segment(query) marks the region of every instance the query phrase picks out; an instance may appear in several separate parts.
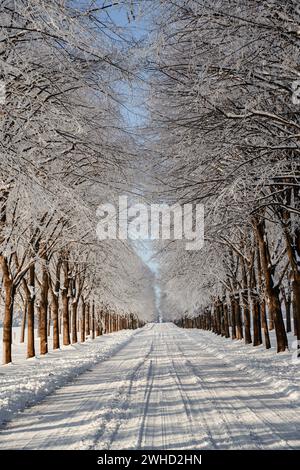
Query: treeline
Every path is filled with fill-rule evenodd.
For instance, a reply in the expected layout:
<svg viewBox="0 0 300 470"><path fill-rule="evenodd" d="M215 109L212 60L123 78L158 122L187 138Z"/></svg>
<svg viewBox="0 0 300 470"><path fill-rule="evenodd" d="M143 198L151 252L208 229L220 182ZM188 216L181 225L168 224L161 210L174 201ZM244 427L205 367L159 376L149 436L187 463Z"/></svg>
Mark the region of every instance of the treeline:
<svg viewBox="0 0 300 470"><path fill-rule="evenodd" d="M293 0L285 2L227 1L216 4L202 0L170 2L165 0L156 19L159 36L158 54L151 62L153 89L151 112L159 130L159 142L156 149L163 148L164 162L157 176L168 183L168 196L172 195L174 201L205 204L205 247L197 253L190 253L168 246L169 253L165 255L165 267L161 269L165 295L165 311L173 311L175 319L184 326L195 326L212 330L219 334L259 344L264 340L266 347L270 347L269 330L275 329L278 352L288 348L287 332L292 331L300 341L300 248L299 81L297 59L300 43L298 28L300 17L298 2Z"/></svg>
<svg viewBox="0 0 300 470"><path fill-rule="evenodd" d="M102 202L112 201L118 192L130 189L131 182L126 169L130 163L132 142L128 133L123 132L122 101L117 84L128 82L133 73L127 59L131 43L126 31L112 21L108 12L114 5L105 5L101 2L76 2L33 0L4 0L0 6L0 82L1 87L0 112L0 233L1 319L3 326L3 363L12 362L12 328L18 319L15 311L22 309L22 338L27 337L27 357L35 356L34 328L37 327L40 340L40 355L48 352L49 324L53 326L53 347L58 348L61 342L65 345L123 328L135 328L142 323L136 317L142 311L151 312L152 301L147 269L127 243L99 243L96 236L97 208Z"/></svg>
<svg viewBox="0 0 300 470"><path fill-rule="evenodd" d="M91 303L80 298L79 306L72 303L71 311L65 312L64 306L58 308L50 302L47 319L42 319L40 313L40 307L37 308L37 332L34 331L34 322L31 316L32 312L28 304L24 304L19 342L23 344L27 335L27 358L34 357L36 353L35 348L35 339L39 339L39 349L38 353L42 355L48 353L49 347L49 341L51 337L53 351L60 348L62 344L65 346L79 342L83 343L88 339L93 339L102 335L119 331L123 329L135 329L143 326L144 322L138 319L138 317L132 314L118 314L110 310L109 307L97 306L94 301ZM6 342L7 336L7 332L12 330L4 325L4 334L6 336L3 340L5 345L9 351L10 340ZM9 353L8 351L7 362L9 362ZM46 320L47 329L44 326Z"/></svg>
<svg viewBox="0 0 300 470"><path fill-rule="evenodd" d="M284 241L284 235L271 244L268 241L270 237L267 231L268 224L262 219L255 219L247 241L241 237L240 244L235 240L227 241L222 248L222 268L226 278L222 281L221 293L213 298L211 305L203 309L194 309L193 318L183 317L178 322L179 326L192 327L210 330L220 335L234 339L244 339L246 344L252 343L256 346L262 344L263 340L267 349L271 347L269 330L275 330L278 351L284 351L288 346L287 333L292 332L299 340L299 288L296 269L293 273L293 266L296 267L297 246L289 246L289 238ZM297 232L296 243L299 243L299 233Z"/></svg>
<svg viewBox="0 0 300 470"><path fill-rule="evenodd" d="M37 327L40 345L39 354L48 353L48 338L50 334L53 338L53 349L60 348L60 333L62 338L61 343L65 346L78 341L84 342L87 336L93 339L97 336L127 328L138 328L142 323L134 314L117 311L115 305L106 303L98 299L105 298L101 291L101 280L97 271L98 249L96 242L92 249L80 246L75 242L70 243L64 230L65 222L57 220L56 212L49 214L45 213L33 232L32 228L35 220L31 220L28 216L20 225L14 219L18 209L12 210L8 202L2 199L1 225L3 235L8 227L10 232L4 241L12 246L0 254L2 277L1 292L3 300L0 304L3 309L3 360L5 364L12 361L12 330L16 303L22 312L21 325L21 342L27 337L27 358L35 356L35 329ZM21 242L19 231L22 227L23 231Z"/></svg>

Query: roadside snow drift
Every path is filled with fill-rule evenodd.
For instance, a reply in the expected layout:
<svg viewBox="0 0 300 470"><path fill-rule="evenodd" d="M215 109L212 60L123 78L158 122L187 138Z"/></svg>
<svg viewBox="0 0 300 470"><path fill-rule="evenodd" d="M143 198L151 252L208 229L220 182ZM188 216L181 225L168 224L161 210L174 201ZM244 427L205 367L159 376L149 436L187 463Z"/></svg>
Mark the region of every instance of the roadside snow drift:
<svg viewBox="0 0 300 470"><path fill-rule="evenodd" d="M85 371L92 366L116 353L132 336L136 332L132 330L127 330L98 337L94 340L65 347L61 350L51 351L46 355L26 360L16 351L16 362L5 366L0 366L0 423L11 419L15 413L39 401L69 381ZM22 349L25 347L20 345ZM23 357L25 353L23 350Z"/></svg>

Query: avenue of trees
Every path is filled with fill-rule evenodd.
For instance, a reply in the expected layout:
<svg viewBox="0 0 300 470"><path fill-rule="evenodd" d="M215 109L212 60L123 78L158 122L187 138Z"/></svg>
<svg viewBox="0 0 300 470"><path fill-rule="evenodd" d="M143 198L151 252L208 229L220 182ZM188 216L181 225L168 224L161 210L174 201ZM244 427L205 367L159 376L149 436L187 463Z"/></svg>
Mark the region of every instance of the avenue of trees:
<svg viewBox="0 0 300 470"><path fill-rule="evenodd" d="M1 287L0 308L3 329L3 363L12 362L12 327L19 321L21 325L21 341L27 342L27 357L35 356L36 334L40 340L39 354L47 353L50 334L55 348L124 328L136 328L156 318L158 308L163 317L181 326L207 329L223 336L271 348L270 331L274 329L278 353L288 348L287 333L292 332L300 341L300 170L299 147L300 125L300 10L297 0L221 0L177 0L125 1L3 0L0 4L0 272ZM151 250L156 251L157 272L152 273L134 245L126 240L96 240L97 208L102 203L114 203L122 193L151 202L205 204L205 245L200 251L185 251L185 243L170 241L152 243ZM144 37L137 38L129 25L135 21L137 13L149 27ZM124 18L117 26L111 13L116 6L122 8ZM130 106L143 116L127 119ZM133 90L131 104L124 96L128 90Z"/></svg>
<svg viewBox="0 0 300 470"><path fill-rule="evenodd" d="M159 1L160 15L155 15L156 31L148 66L151 83L151 101L149 107L153 122L152 127L157 133L154 142L153 171L159 181L164 181L163 197L167 200L205 204L205 245L201 251L189 252L177 243L169 243L160 254L164 314L183 326L209 329L218 334L258 345L264 342L270 348L269 330L275 329L277 352L283 351L288 347L287 332L292 331L300 340L300 195L299 191L300 163L299 147L300 127L299 80L300 12L297 0L278 1L228 0L217 2L206 0Z"/></svg>
<svg viewBox="0 0 300 470"><path fill-rule="evenodd" d="M0 227L1 311L3 330L3 360L5 364L12 361L12 327L15 321L22 320L21 341L27 341L27 357L35 356L35 333L40 338L39 354L48 352L48 337L51 332L54 348L80 341L123 328L135 328L143 324L143 315L153 311L153 301L149 271L128 243L99 242L96 237L96 211L99 204L112 200L118 192L124 191L130 187L131 137L123 131L122 100L118 91L120 82L130 80L133 73L128 59L130 44L126 31L116 27L107 12L111 5L94 1L71 2L48 0L3 0L0 6L0 77L2 88L0 111Z"/></svg>

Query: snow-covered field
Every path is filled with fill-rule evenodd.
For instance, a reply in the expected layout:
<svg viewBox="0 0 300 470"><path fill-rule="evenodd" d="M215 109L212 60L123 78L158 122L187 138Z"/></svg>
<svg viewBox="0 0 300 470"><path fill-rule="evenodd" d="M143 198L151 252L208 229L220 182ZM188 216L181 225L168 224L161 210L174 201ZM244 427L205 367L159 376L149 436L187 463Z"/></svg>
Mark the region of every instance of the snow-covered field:
<svg viewBox="0 0 300 470"><path fill-rule="evenodd" d="M0 448L29 449L236 449L285 449L300 448L300 420L298 404L299 363L292 363L292 351L277 355L272 351L240 345L207 332L196 330L183 330L170 323L160 324L150 324L134 332L121 332L63 352L51 353L49 357L19 365L4 367L0 369L2 383L7 382L6 391L4 386L2 399L5 407L5 393L9 397L22 397L22 384L32 377L33 390L40 380L39 392L28 392L32 404L35 395L39 400L44 389L48 396L40 403L26 409L5 426L0 433ZM40 365L45 364L44 371L36 366L37 361ZM78 375L74 380L70 381L71 376Z"/></svg>

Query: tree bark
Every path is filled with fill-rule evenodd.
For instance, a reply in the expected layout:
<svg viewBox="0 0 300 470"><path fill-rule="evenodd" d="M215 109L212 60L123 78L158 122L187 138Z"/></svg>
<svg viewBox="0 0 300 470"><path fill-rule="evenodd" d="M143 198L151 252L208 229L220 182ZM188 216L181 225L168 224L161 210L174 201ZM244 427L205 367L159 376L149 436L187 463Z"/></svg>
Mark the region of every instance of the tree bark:
<svg viewBox="0 0 300 470"><path fill-rule="evenodd" d="M43 355L48 352L48 333L47 329L48 325L47 321L48 311L48 299L49 283L47 261L46 248L44 244L42 244L41 252L42 268L41 296L40 297L40 307L39 316L40 322L39 326L40 336L40 354Z"/></svg>
<svg viewBox="0 0 300 470"><path fill-rule="evenodd" d="M60 339L59 335L60 331L59 324L59 303L60 281L61 265L61 261L59 258L56 266L55 277L54 288L50 289L52 300L52 310L53 332L53 349L60 349Z"/></svg>
<svg viewBox="0 0 300 470"><path fill-rule="evenodd" d="M27 321L27 304L26 299L24 305L23 309L22 322L21 327L20 342L21 344L24 343L25 339L26 319Z"/></svg>
<svg viewBox="0 0 300 470"><path fill-rule="evenodd" d="M235 308L234 295L232 294L230 294L230 298L231 314L231 328L232 334L231 332L231 337L233 340L236 339L236 325Z"/></svg>
<svg viewBox="0 0 300 470"><path fill-rule="evenodd" d="M90 335L90 306L89 302L87 303L86 303L85 320L85 335L88 336Z"/></svg>
<svg viewBox="0 0 300 470"><path fill-rule="evenodd" d="M49 304L48 319L48 323L47 332L49 338L51 335L51 327L52 311L51 304Z"/></svg>
<svg viewBox="0 0 300 470"><path fill-rule="evenodd" d="M281 291L283 299L285 305L286 317L286 329L287 333L290 332L291 332L291 293L288 289L287 295L284 287L282 287Z"/></svg>
<svg viewBox="0 0 300 470"><path fill-rule="evenodd" d="M264 332L265 345L266 349L270 349L271 345L269 333L267 317L266 312L266 306L264 296L263 287L263 283L262 276L263 278L261 263L260 258L260 254L258 244L256 247L257 273L258 289L258 290L260 294L261 298L259 305L262 327Z"/></svg>
<svg viewBox="0 0 300 470"><path fill-rule="evenodd" d="M223 302L224 318L224 327L225 337L228 338L230 337L229 325L228 312L228 306L226 301L225 298Z"/></svg>
<svg viewBox="0 0 300 470"><path fill-rule="evenodd" d="M261 325L260 311L259 300L258 295L255 293L251 293L252 305L253 330L253 346L257 346L261 344L262 344Z"/></svg>
<svg viewBox="0 0 300 470"><path fill-rule="evenodd" d="M293 311L293 317L295 326L294 328L297 339L300 340L300 317L299 319L300 313L300 275L294 275L294 279L292 281L292 285L293 299L292 303Z"/></svg>
<svg viewBox="0 0 300 470"><path fill-rule="evenodd" d="M36 265L32 264L29 269L28 278L28 286L26 290L27 312L27 358L35 357L35 342L34 321L35 299L35 266Z"/></svg>
<svg viewBox="0 0 300 470"><path fill-rule="evenodd" d="M100 313L98 310L96 317L96 335L97 337L101 335L101 332Z"/></svg>
<svg viewBox="0 0 300 470"><path fill-rule="evenodd" d="M76 299L74 299L72 303L72 343L77 343L78 339L77 338L77 314L78 300Z"/></svg>
<svg viewBox="0 0 300 470"><path fill-rule="evenodd" d="M4 255L0 255L0 261L2 269L3 276L3 280L5 296L4 314L3 327L3 364L7 364L12 362L12 329L13 313L15 294L15 288L10 276L8 263L7 259Z"/></svg>
<svg viewBox="0 0 300 470"><path fill-rule="evenodd" d="M236 330L236 338L240 340L243 339L243 328L241 315L240 298L238 294L237 293L234 297L235 309Z"/></svg>
<svg viewBox="0 0 300 470"><path fill-rule="evenodd" d="M67 259L64 259L63 264L62 262L63 272L64 278L63 278L62 301L62 311L63 331L63 345L70 345L70 332L69 309L69 268Z"/></svg>
<svg viewBox="0 0 300 470"><path fill-rule="evenodd" d="M265 284L265 288L270 316L274 321L277 344L277 352L282 352L286 350L288 346L287 338L284 324L281 309L281 305L279 297L279 287L274 284L273 276L274 274L270 260L270 256L266 236L264 219L255 223L255 231L259 248L262 270L264 274Z"/></svg>
<svg viewBox="0 0 300 470"><path fill-rule="evenodd" d="M93 300L92 305L91 322L91 333L92 331L91 335L92 339L95 339L95 304Z"/></svg>
<svg viewBox="0 0 300 470"><path fill-rule="evenodd" d="M52 315L53 327L53 350L58 349L60 348L59 327L59 298L56 292L53 292L51 306Z"/></svg>
<svg viewBox="0 0 300 470"><path fill-rule="evenodd" d="M81 305L81 342L85 342L85 303L83 299L82 298Z"/></svg>
<svg viewBox="0 0 300 470"><path fill-rule="evenodd" d="M243 289L241 294L243 309L244 322L245 340L245 344L249 344L252 343L251 330L251 321L250 316L249 299L248 280L246 268L245 261L242 257L241 259L242 273L242 281Z"/></svg>

